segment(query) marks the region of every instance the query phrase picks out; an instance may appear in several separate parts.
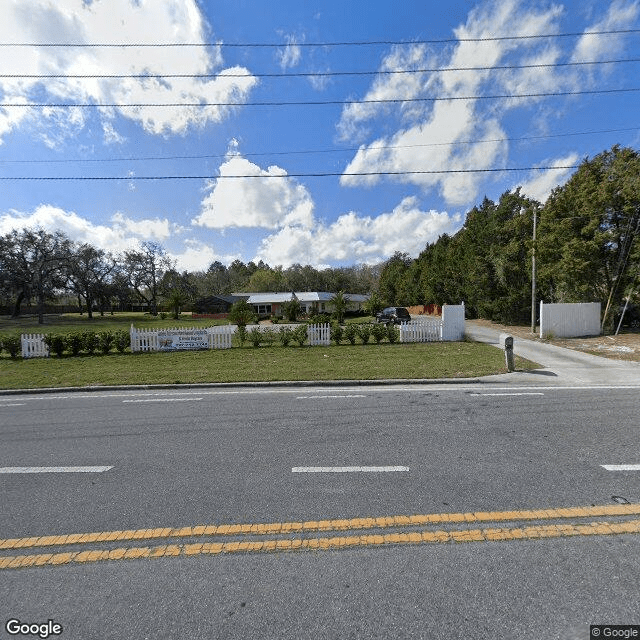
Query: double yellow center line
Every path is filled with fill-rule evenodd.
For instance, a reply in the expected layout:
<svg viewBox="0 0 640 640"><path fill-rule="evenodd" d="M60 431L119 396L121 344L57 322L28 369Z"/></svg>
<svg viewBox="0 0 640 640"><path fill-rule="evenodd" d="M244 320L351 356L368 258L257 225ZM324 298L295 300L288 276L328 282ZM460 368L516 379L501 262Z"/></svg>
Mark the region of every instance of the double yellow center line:
<svg viewBox="0 0 640 640"><path fill-rule="evenodd" d="M191 527L144 529L4 539L0 539L0 569L14 569L37 566L69 564L113 560L236 553L305 550L334 550L348 548L393 545L525 540L577 536L607 535L640 533L640 519L630 518L640 514L640 504L615 505L512 511L452 513L258 524L199 525ZM117 544L144 540L172 541L184 543L147 546L126 545L115 548L94 549L94 545L106 542L110 548ZM19 549L47 549L47 552L23 555L3 555L6 551ZM510 523L510 526L474 527L474 523ZM319 537L313 534L346 531L350 534ZM596 522L584 522L584 518L599 518ZM278 536L274 539L264 540L265 535ZM433 529L435 524L444 525L444 529ZM616 521L604 521L600 519L616 517ZM64 551L54 552L59 547L65 547ZM80 545L87 548L75 550ZM426 525L431 528L418 530Z"/></svg>

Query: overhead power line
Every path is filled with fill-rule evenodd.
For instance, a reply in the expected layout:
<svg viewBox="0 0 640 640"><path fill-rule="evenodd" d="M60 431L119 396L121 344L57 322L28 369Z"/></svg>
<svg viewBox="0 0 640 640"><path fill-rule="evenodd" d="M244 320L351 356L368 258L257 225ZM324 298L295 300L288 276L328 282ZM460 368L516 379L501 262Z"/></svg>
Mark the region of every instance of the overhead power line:
<svg viewBox="0 0 640 640"><path fill-rule="evenodd" d="M229 102L214 102L150 103L34 103L0 103L0 107L5 108L134 108L151 107L155 108L166 107L173 108L186 107L191 108L264 106L268 107L281 106L311 106L334 105L367 104L392 104L413 102L420 103L443 101L479 100L500 99L517 99L532 98L625 93L638 92L640 88L624 88L531 93L521 94L497 94L466 96L445 96L414 98L373 99L298 101Z"/></svg>
<svg viewBox="0 0 640 640"><path fill-rule="evenodd" d="M135 79L142 80L158 78L169 79L208 79L221 77L226 78L246 78L250 77L263 78L329 77L354 76L394 75L428 73L530 69L618 64L640 62L640 58L628 58L623 59L592 61L581 61L529 64L522 64L486 66L430 68L383 70L308 72L270 73L174 73L102 74L34 74L0 73L0 78L13 79Z"/></svg>
<svg viewBox="0 0 640 640"><path fill-rule="evenodd" d="M359 172L331 172L276 174L258 175L253 174L223 175L218 176L212 175L190 175L184 176L176 175L154 176L41 176L0 177L0 181L149 181L172 180L204 180L237 179L279 179L294 178L380 176L425 175L456 174L485 173L518 172L532 171L577 169L580 165L565 165L561 166L550 166L507 168L462 169L434 170Z"/></svg>
<svg viewBox="0 0 640 640"><path fill-rule="evenodd" d="M640 127L628 127L626 128L619 128L560 133L531 136L495 138L472 140L465 140L405 145L385 145L366 147L367 151L439 147L446 146L484 144L502 142L520 142L534 140L542 140L558 138L638 131ZM96 158L34 159L13 159L0 157L0 164L48 164L97 163L181 160L222 159L229 157L229 153L219 154L185 155ZM359 151L361 147L344 147L338 148L273 151L251 152L238 153L237 156L246 157L305 155L339 153L350 153Z"/></svg>
<svg viewBox="0 0 640 640"><path fill-rule="evenodd" d="M292 46L308 48L313 47L379 46L410 46L424 44L445 44L463 42L486 42L574 37L616 35L633 34L640 33L640 29L613 29L605 30L541 34L530 34L484 37L401 40L338 41L334 42L258 43L190 42L139 42L135 43L127 42L104 42L100 43L72 42L0 42L0 47L27 47L120 48L167 47L171 48L188 47L218 47L241 48L284 48Z"/></svg>

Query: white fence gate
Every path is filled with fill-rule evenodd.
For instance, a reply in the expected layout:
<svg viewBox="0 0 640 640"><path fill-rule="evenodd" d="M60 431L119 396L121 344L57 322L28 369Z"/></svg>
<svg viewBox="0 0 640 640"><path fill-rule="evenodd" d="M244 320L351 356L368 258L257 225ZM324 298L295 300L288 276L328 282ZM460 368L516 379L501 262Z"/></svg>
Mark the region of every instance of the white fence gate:
<svg viewBox="0 0 640 640"><path fill-rule="evenodd" d="M307 333L308 341L310 346L330 346L330 324L320 324L318 325L309 325L307 328Z"/></svg>
<svg viewBox="0 0 640 640"><path fill-rule="evenodd" d="M442 319L438 320L430 318L418 318L399 326L401 342L459 341L463 339L465 331L465 310L464 303L457 305L444 305L442 308Z"/></svg>
<svg viewBox="0 0 640 640"><path fill-rule="evenodd" d="M41 357L49 357L49 350L44 341L44 334L22 334L21 337L22 358Z"/></svg>
<svg viewBox="0 0 640 640"><path fill-rule="evenodd" d="M540 339L550 334L557 338L566 337L573 337L592 336L600 334L600 323L601 303L545 303L540 301Z"/></svg>
<svg viewBox="0 0 640 640"><path fill-rule="evenodd" d="M204 329L182 328L160 329L137 329L132 325L130 330L131 346L131 352L191 349L205 348L212 349L230 349L232 337L237 328L237 325L229 325L210 327ZM170 343L164 336L174 336ZM161 341L160 334L164 337Z"/></svg>

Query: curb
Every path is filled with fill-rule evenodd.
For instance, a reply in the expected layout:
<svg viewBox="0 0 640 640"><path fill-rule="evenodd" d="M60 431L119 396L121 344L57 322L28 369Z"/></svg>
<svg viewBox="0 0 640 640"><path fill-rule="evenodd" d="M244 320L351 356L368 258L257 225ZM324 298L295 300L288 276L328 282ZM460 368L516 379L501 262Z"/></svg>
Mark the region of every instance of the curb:
<svg viewBox="0 0 640 640"><path fill-rule="evenodd" d="M127 385L115 385L72 387L56 387L0 390L0 396L7 395L86 392L120 391L129 390L196 389L270 388L285 387L337 387L360 386L402 385L457 384L478 384L486 381L481 378L430 379L391 379L369 380L332 380L310 381L280 381L258 382L206 383Z"/></svg>

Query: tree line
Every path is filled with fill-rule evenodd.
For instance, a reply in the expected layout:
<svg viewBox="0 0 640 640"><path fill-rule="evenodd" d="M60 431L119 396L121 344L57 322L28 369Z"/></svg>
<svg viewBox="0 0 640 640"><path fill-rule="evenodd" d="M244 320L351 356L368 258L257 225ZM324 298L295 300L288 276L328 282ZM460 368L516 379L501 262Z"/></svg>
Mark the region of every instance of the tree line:
<svg viewBox="0 0 640 640"><path fill-rule="evenodd" d="M245 263L237 259L227 266L219 262L213 262L205 272L177 272L175 263L159 243L143 242L140 248L115 255L86 243L74 243L62 232L51 233L44 230L23 229L13 231L0 237L0 305L10 309L12 317L20 315L23 304L36 304L39 322L43 322L45 304L72 295L77 301L77 308L92 317L95 310L101 313L114 308L125 310L142 302L152 315L156 315L160 306L172 310L175 315L198 299L215 294L268 291L277 292L314 290L366 293L376 289L381 266L362 265L323 269L295 264L288 268L272 267L262 261Z"/></svg>
<svg viewBox="0 0 640 640"><path fill-rule="evenodd" d="M537 271L534 296L547 302L577 302L600 301L608 311L640 287L640 157L634 149L615 147L583 162L566 184L554 189L544 205L522 194L520 188L504 193L496 203L487 198L467 213L463 227L454 235L443 234L414 259L399 251L383 264L318 269L309 265L294 264L290 268L236 260L227 266L216 260L204 271L180 273L162 246L150 241L117 256L86 243L73 243L64 233L25 229L0 236L0 302L18 316L23 303L36 302L41 323L45 302L70 294L90 317L94 310L127 309L142 301L153 315L161 304L177 312L199 298L235 292L340 291L371 294L377 306L459 303L464 300L469 317L482 317L505 323L527 322L531 315L532 257L535 252Z"/></svg>
<svg viewBox="0 0 640 640"><path fill-rule="evenodd" d="M555 188L544 205L522 194L520 188L504 193L496 203L487 198L467 213L463 227L454 235L443 234L437 241L427 246L415 260L400 251L386 262L380 275L379 292L382 299L404 305L436 303L440 304L465 302L468 317L481 317L504 323L526 323L531 316L532 288L532 257L535 251L537 274L535 285L535 299L547 302L583 302L600 301L608 317L624 297L640 290L640 156L632 149L615 146L591 159L585 159L565 185ZM534 216L537 224L534 242Z"/></svg>

